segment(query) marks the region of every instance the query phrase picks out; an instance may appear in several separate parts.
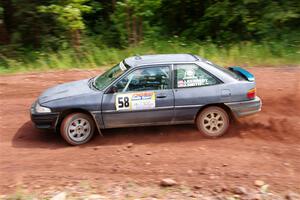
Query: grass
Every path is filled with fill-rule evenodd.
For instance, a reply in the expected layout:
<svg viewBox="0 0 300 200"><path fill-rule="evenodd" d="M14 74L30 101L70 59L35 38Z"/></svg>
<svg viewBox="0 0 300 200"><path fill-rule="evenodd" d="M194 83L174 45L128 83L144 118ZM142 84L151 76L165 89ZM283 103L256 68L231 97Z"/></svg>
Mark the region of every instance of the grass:
<svg viewBox="0 0 300 200"><path fill-rule="evenodd" d="M30 71L42 71L54 69L91 68L95 68L112 65L119 62L125 58L133 55L137 55L163 53L192 53L208 59L220 65L227 66L233 65L248 66L279 66L300 65L300 48L297 46L275 42L269 42L255 43L247 42L225 46L218 45L208 42L204 43L190 42L181 42L177 39L173 39L168 41L146 41L134 47L129 47L124 49L110 48L103 46L96 46L95 44L89 43L82 46L80 53L75 53L72 49L55 52L42 52L34 51L22 53L18 56L10 57L5 56L0 53L0 73L8 73Z"/></svg>

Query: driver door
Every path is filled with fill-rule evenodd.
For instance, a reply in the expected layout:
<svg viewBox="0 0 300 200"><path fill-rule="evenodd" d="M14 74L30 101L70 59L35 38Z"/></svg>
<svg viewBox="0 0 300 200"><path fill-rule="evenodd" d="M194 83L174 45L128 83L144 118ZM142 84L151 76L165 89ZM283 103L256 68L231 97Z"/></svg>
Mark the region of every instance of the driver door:
<svg viewBox="0 0 300 200"><path fill-rule="evenodd" d="M147 125L164 124L168 124L172 121L174 114L174 94L171 88L171 67L168 65L158 65L156 66L147 66L133 70L131 73L127 74L116 82L106 94L104 94L102 102L102 115L105 128L124 127Z"/></svg>

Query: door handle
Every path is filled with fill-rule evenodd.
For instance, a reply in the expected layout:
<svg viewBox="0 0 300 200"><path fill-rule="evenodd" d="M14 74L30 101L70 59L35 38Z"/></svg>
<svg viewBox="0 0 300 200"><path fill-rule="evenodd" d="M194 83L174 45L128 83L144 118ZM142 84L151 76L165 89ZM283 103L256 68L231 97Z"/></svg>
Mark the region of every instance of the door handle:
<svg viewBox="0 0 300 200"><path fill-rule="evenodd" d="M165 98L168 97L164 94L159 94L155 97L158 98Z"/></svg>

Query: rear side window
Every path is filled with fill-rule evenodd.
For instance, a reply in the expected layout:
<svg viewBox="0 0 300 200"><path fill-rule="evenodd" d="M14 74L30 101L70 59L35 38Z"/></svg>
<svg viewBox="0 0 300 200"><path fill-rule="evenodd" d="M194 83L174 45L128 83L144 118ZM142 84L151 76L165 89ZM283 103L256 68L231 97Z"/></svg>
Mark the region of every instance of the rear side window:
<svg viewBox="0 0 300 200"><path fill-rule="evenodd" d="M176 88L181 88L196 87L212 85L218 84L218 82L213 76L209 74L205 71L199 66L195 64L176 64L174 66L175 84L174 84Z"/></svg>

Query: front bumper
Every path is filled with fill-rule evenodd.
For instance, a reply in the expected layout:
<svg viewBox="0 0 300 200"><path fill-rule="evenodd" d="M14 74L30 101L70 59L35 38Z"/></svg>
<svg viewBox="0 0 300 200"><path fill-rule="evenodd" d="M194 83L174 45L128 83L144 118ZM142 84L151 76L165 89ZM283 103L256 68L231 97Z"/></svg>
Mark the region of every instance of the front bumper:
<svg viewBox="0 0 300 200"><path fill-rule="evenodd" d="M34 124L36 128L41 129L53 129L53 131L56 127L59 115L59 113L38 113L35 111L35 107L36 103L37 102L33 103L30 110L30 114L31 120Z"/></svg>
<svg viewBox="0 0 300 200"><path fill-rule="evenodd" d="M251 115L256 113L260 111L261 111L262 103L261 99L258 97L256 97L256 98L252 100L239 102L235 102L225 103L231 110L235 117L241 117Z"/></svg>

